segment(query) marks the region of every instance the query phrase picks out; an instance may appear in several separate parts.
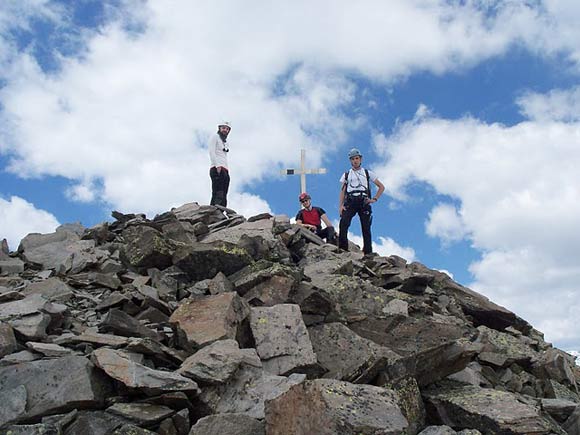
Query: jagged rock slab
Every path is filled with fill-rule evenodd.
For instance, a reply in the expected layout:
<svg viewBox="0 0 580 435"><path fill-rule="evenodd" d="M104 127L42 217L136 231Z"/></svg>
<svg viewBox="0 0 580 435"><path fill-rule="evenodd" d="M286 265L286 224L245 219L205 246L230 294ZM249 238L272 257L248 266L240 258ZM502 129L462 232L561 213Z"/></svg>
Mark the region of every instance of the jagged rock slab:
<svg viewBox="0 0 580 435"><path fill-rule="evenodd" d="M274 374L286 374L307 369L317 363L307 330L303 320L299 306L292 304L282 304L272 307L257 307L251 309L250 325L255 342L257 352L264 365L265 370Z"/></svg>
<svg viewBox="0 0 580 435"><path fill-rule="evenodd" d="M31 419L54 413L65 412L75 409L84 409L101 406L111 387L109 382L93 365L87 358L78 356L72 356L54 359L48 359L14 365L0 368L0 391L13 390L23 385L26 389L27 395L26 413L22 418Z"/></svg>
<svg viewBox="0 0 580 435"><path fill-rule="evenodd" d="M308 330L313 348L319 363L326 371L324 377L356 383L370 383L380 370L390 361L398 360L400 356L389 350L359 336L347 327L339 323L330 323L308 328Z"/></svg>
<svg viewBox="0 0 580 435"><path fill-rule="evenodd" d="M241 332L242 322L249 316L250 308L246 301L233 292L209 296L202 298L183 301L170 317L170 322L176 324L184 336L185 345L194 348L198 348L218 340L229 338L234 340Z"/></svg>
<svg viewBox="0 0 580 435"><path fill-rule="evenodd" d="M302 374L293 374L288 377L278 376L264 372L262 368L253 364L243 364L235 375L227 384L204 387L198 398L203 406L212 414L219 414L242 413L254 418L264 419L264 402L274 398L285 392L292 386L303 382L307 377Z"/></svg>
<svg viewBox="0 0 580 435"><path fill-rule="evenodd" d="M210 244L200 243L192 245L185 245L178 248L173 256L173 264L178 267L189 276L191 280L198 281L214 277L218 272L222 272L226 275L232 274L240 270L251 263L252 259L246 251L234 244L223 242L215 242Z"/></svg>
<svg viewBox="0 0 580 435"><path fill-rule="evenodd" d="M401 316L377 316L350 323L349 327L361 336L390 349L403 356L412 355L464 338L471 338L474 334L474 330L464 323L447 323L431 317L419 319Z"/></svg>
<svg viewBox="0 0 580 435"><path fill-rule="evenodd" d="M299 264L304 270L304 275L312 279L319 278L323 276L329 275L341 270L347 265L352 265L353 258L347 254L342 255L333 252L321 246L310 244L307 245L302 258Z"/></svg>
<svg viewBox="0 0 580 435"><path fill-rule="evenodd" d="M266 432L270 435L310 435L315 433L319 435L357 435L361 433L372 435L387 434L407 434L408 423L397 403L397 395L391 390L368 385L359 385L335 380L317 379L292 387L289 391L266 403Z"/></svg>
<svg viewBox="0 0 580 435"><path fill-rule="evenodd" d="M541 399L540 401L542 409L552 416L555 420L561 423L567 420L570 416L579 406L577 403L568 400L558 399Z"/></svg>
<svg viewBox="0 0 580 435"><path fill-rule="evenodd" d="M148 268L153 268L164 269L168 267L172 264L172 256L176 246L171 241L167 240L161 232L149 226L142 225L140 226L133 226L125 229L122 234L125 242L121 251L121 260L130 267L140 270L144 270Z"/></svg>
<svg viewBox="0 0 580 435"><path fill-rule="evenodd" d="M482 325L478 327L479 335L477 341L483 345L483 351L499 353L507 358L506 364L518 363L519 364L529 364L538 360L540 356L537 351L524 341L522 337L517 337L510 334L492 329Z"/></svg>
<svg viewBox="0 0 580 435"><path fill-rule="evenodd" d="M195 393L199 391L197 384L193 381L175 373L152 369L131 360L126 353L112 349L102 348L93 352L93 357L95 364L104 371L109 376L130 388L136 388L155 393L177 391L189 391Z"/></svg>
<svg viewBox="0 0 580 435"><path fill-rule="evenodd" d="M228 339L215 342L201 349L184 361L177 373L203 384L219 384L227 382L235 373L239 368L241 363L253 357L247 353L255 354L255 350L251 349L240 349L238 344L235 340Z"/></svg>
<svg viewBox="0 0 580 435"><path fill-rule="evenodd" d="M456 428L473 428L485 433L528 434L541 434L560 433L553 423L544 417L538 407L519 401L516 395L507 392L491 389L486 389L470 385L468 386L453 386L423 393L426 403L428 413L443 424Z"/></svg>
<svg viewBox="0 0 580 435"><path fill-rule="evenodd" d="M279 261L290 258L290 253L282 241L273 234L273 220L269 219L264 219L252 222L248 221L234 227L219 231L215 231L206 236L201 243L210 243L218 241L233 243L241 247L247 251L249 255L256 260L261 259L266 259L274 261Z"/></svg>
<svg viewBox="0 0 580 435"><path fill-rule="evenodd" d="M200 419L191 429L188 435L207 435L211 434L228 435L265 435L265 423L261 421L243 414L220 414L216 415L211 415Z"/></svg>
<svg viewBox="0 0 580 435"><path fill-rule="evenodd" d="M507 327L514 326L523 331L532 329L531 325L526 322L507 309L494 303L484 296L468 288L462 286L454 282L445 273L438 275L438 285L446 293L452 296L460 304L461 308L466 315L473 316L479 324L498 330L502 330Z"/></svg>
<svg viewBox="0 0 580 435"><path fill-rule="evenodd" d="M118 309L114 309L109 311L107 315L100 324L99 329L102 332L112 332L115 334L128 337L146 337L159 341L163 338L161 334L145 326L125 312Z"/></svg>

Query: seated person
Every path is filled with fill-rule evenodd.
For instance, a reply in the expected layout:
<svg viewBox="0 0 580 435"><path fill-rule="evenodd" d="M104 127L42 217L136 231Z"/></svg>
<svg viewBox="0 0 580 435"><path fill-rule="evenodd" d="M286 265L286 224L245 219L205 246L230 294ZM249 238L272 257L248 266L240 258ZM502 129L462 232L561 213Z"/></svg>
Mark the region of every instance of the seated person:
<svg viewBox="0 0 580 435"><path fill-rule="evenodd" d="M311 196L305 192L300 194L299 198L302 208L296 216L296 223L308 229L313 232L322 239L326 239L327 243L336 244L336 233L324 210L319 207L312 206L311 201ZM326 228L322 228L321 222L325 222Z"/></svg>

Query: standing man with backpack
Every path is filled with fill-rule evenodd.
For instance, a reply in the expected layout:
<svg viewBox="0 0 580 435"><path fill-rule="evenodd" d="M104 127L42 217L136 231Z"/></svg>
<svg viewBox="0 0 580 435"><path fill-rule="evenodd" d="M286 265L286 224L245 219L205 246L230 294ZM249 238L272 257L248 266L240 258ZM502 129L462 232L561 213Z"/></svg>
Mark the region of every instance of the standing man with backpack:
<svg viewBox="0 0 580 435"><path fill-rule="evenodd" d="M348 243L347 234L353 217L358 214L360 219L363 241L363 253L366 255L372 253L372 242L371 233L372 213L371 204L376 203L384 190L384 186L379 180L375 173L366 169L361 166L362 160L362 155L358 149L354 148L349 151L348 155L351 165L351 169L343 174L340 180L341 186L339 201L339 213L340 217L339 232L339 248L348 251ZM370 181L374 183L378 189L374 197L371 196Z"/></svg>
<svg viewBox="0 0 580 435"><path fill-rule="evenodd" d="M230 180L227 157L229 150L229 144L227 144L227 137L231 129L230 122L224 122L219 124L217 133L211 136L209 140L208 147L210 158L210 176L212 183L212 195L210 205L219 205L225 207L227 206L227 194L229 187Z"/></svg>
<svg viewBox="0 0 580 435"><path fill-rule="evenodd" d="M327 243L336 244L336 234L334 229L324 210L320 207L312 206L310 195L305 192L300 194L299 199L302 207L296 216L296 223L315 233L319 238L326 239ZM323 230L321 223L325 223L326 226Z"/></svg>

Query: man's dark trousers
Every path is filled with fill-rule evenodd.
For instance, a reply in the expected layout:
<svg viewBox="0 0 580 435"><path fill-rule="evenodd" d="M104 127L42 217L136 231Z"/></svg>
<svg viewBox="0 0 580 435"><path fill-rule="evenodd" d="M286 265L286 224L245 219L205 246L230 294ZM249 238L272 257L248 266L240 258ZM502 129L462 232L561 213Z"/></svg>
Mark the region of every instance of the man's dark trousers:
<svg viewBox="0 0 580 435"><path fill-rule="evenodd" d="M342 213L339 226L339 248L348 251L348 243L347 234L353 217L358 213L361 224L361 228L363 239L363 253L368 254L372 253L371 227L372 219L372 210L370 204L366 204L363 197L357 201L347 198L344 205L345 208Z"/></svg>
<svg viewBox="0 0 580 435"><path fill-rule="evenodd" d="M228 171L222 168L218 174L217 167L210 167L210 177L212 181L212 195L210 205L219 205L227 207L227 195L230 181L230 177Z"/></svg>

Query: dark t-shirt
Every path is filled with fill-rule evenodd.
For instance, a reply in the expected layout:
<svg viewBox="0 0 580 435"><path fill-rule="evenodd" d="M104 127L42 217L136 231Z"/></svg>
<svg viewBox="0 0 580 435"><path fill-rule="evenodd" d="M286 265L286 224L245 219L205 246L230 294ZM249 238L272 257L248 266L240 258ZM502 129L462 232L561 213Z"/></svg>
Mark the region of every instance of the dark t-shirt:
<svg viewBox="0 0 580 435"><path fill-rule="evenodd" d="M321 227L321 216L327 213L321 208L313 206L311 210L301 209L296 216L296 220L300 220L303 223L316 226L319 230Z"/></svg>

